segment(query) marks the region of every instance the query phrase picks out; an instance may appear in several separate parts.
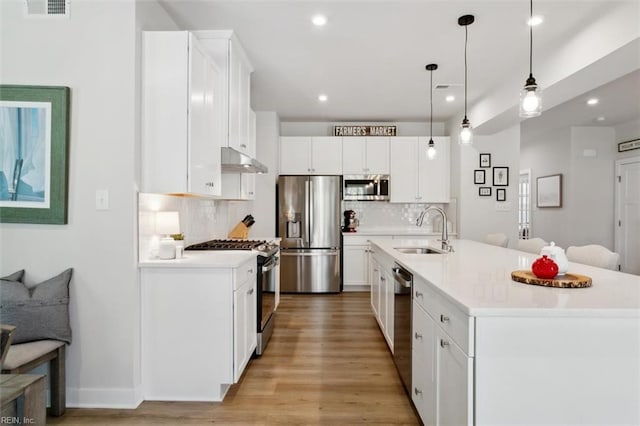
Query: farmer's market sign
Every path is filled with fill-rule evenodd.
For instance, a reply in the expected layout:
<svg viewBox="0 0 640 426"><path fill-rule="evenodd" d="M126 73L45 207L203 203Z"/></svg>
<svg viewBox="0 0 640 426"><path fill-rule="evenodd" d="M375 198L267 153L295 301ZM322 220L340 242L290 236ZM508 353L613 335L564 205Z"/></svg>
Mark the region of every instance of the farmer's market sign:
<svg viewBox="0 0 640 426"><path fill-rule="evenodd" d="M387 126L365 125L351 125L349 126L334 126L334 136L396 136L396 126Z"/></svg>

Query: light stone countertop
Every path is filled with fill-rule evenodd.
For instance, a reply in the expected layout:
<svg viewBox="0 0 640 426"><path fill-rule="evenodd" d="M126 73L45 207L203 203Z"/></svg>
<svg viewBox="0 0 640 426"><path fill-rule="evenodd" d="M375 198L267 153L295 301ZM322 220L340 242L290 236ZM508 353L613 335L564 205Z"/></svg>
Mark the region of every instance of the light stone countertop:
<svg viewBox="0 0 640 426"><path fill-rule="evenodd" d="M469 240L450 240L455 251L447 254L402 254L393 247L424 245L439 249L441 244L434 239L418 240L412 239L377 240L373 238L372 243L403 266L432 284L436 290L466 313L473 316L561 316L640 317L640 276L570 262L568 272L582 274L592 278L592 288L554 288L525 284L513 281L510 274L515 270L530 270L530 266L538 255L485 244Z"/></svg>
<svg viewBox="0 0 640 426"><path fill-rule="evenodd" d="M430 225L421 227L413 226L391 227L376 226L374 227L370 226L366 227L362 226L363 227L358 227L356 232L343 232L343 235L400 235L410 235L441 236L441 231L433 231ZM457 234L449 232L449 236L453 236Z"/></svg>
<svg viewBox="0 0 640 426"><path fill-rule="evenodd" d="M193 251L189 250L184 252L184 256L179 259L171 259L167 260L159 259L152 259L140 261L138 266L142 268L234 268L238 267L248 260L257 258L257 253L249 250L209 251Z"/></svg>

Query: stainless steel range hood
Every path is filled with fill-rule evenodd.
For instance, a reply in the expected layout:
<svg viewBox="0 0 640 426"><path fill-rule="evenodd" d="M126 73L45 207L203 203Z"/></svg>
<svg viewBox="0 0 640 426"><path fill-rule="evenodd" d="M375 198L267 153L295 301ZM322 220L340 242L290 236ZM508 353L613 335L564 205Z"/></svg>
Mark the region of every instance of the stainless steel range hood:
<svg viewBox="0 0 640 426"><path fill-rule="evenodd" d="M254 173L267 173L268 169L265 165L243 153L229 147L221 147L221 155L222 171L225 172Z"/></svg>

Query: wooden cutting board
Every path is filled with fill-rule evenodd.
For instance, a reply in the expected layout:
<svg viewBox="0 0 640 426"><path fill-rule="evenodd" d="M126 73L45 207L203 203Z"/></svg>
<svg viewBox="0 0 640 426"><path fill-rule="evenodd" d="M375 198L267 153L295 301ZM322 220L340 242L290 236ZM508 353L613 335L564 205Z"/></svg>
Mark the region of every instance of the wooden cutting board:
<svg viewBox="0 0 640 426"><path fill-rule="evenodd" d="M553 279L545 279L536 277L531 271L525 270L519 270L511 272L511 278L515 281L527 284L560 288L584 288L592 286L592 280L590 277L583 275L571 273L567 273L560 277L557 277Z"/></svg>

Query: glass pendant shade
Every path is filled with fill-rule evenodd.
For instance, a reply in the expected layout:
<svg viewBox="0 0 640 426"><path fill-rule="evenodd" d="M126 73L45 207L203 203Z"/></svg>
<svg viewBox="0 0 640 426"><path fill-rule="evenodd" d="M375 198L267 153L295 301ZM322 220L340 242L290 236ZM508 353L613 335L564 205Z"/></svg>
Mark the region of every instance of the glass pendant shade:
<svg viewBox="0 0 640 426"><path fill-rule="evenodd" d="M529 83L532 79L534 84L528 84L523 87L520 92L520 110L519 115L526 118L540 116L542 111L542 89L535 83L535 79L531 78L526 82Z"/></svg>
<svg viewBox="0 0 640 426"><path fill-rule="evenodd" d="M460 127L459 140L459 144L464 145L468 145L472 144L473 140L473 136L472 127L468 119L465 116Z"/></svg>
<svg viewBox="0 0 640 426"><path fill-rule="evenodd" d="M432 160L436 158L437 154L437 153L434 142L432 139L430 139L428 144L427 153L427 158L428 160Z"/></svg>

